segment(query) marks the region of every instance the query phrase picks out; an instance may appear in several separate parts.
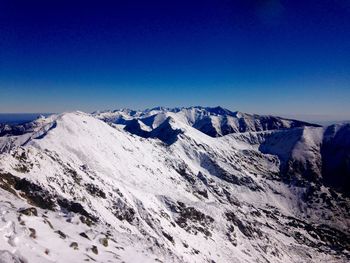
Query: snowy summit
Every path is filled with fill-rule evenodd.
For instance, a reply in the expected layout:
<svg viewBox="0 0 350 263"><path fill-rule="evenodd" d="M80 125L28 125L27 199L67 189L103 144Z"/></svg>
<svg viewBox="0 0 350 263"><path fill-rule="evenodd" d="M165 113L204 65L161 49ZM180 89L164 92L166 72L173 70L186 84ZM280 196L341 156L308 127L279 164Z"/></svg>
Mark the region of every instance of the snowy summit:
<svg viewBox="0 0 350 263"><path fill-rule="evenodd" d="M142 111L126 109L91 113L73 112L39 118L32 122L20 125L1 125L0 131L0 262L251 262L350 262L350 124L323 127L305 122L275 117L234 112L220 107L157 108Z"/></svg>

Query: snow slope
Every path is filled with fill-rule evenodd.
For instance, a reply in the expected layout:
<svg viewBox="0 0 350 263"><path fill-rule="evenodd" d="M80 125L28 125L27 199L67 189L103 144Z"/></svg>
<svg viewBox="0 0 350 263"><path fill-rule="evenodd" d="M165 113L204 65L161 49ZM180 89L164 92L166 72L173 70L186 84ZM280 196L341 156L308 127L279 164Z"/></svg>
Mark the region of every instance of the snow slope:
<svg viewBox="0 0 350 263"><path fill-rule="evenodd" d="M290 158L313 163L313 150L326 136L331 142L338 133L325 132L322 128L311 127L259 132L236 133L218 138L207 135L193 125L196 118L190 118L196 111L154 109L147 112L153 121L144 121L141 113L134 111L123 111L123 118L133 124L128 132L121 126L110 123L111 113L102 113L110 117L106 122L101 120L101 113L90 114L75 112L52 116L43 120L31 130L19 135L7 135L0 138L0 253L7 262L83 262L87 260L101 262L325 262L347 262L350 256L349 225L349 199L344 195L335 191L322 181L314 181L297 174L303 184L294 184L284 179L283 163ZM217 115L227 114L219 109L214 110ZM138 134L133 131L142 129L143 133Z"/></svg>

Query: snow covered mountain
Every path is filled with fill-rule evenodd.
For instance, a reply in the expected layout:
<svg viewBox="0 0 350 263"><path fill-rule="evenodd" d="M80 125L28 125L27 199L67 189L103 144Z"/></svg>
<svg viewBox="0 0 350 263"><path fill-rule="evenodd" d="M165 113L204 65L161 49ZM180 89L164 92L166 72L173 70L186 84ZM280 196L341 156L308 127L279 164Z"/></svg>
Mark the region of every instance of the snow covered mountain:
<svg viewBox="0 0 350 263"><path fill-rule="evenodd" d="M0 139L0 262L78 262L92 261L101 262L348 262L350 258L350 202L349 197L350 125L338 125L325 128L297 121L272 117L234 113L221 108L194 107L173 109L160 108L143 111L126 110L88 114L80 112L66 113L36 120L20 133L6 132Z"/></svg>
<svg viewBox="0 0 350 263"><path fill-rule="evenodd" d="M112 111L98 112L94 113L94 116L107 122L128 125L133 120L138 120L149 129L153 129L158 126L170 116L176 116L178 120L199 130L212 137L218 137L232 133L281 129L308 126L312 126L316 127L319 125L310 124L305 122L272 116L254 115L243 113L237 111L235 112L219 107L198 107L180 108L169 108L159 107L142 111L137 111L126 109Z"/></svg>

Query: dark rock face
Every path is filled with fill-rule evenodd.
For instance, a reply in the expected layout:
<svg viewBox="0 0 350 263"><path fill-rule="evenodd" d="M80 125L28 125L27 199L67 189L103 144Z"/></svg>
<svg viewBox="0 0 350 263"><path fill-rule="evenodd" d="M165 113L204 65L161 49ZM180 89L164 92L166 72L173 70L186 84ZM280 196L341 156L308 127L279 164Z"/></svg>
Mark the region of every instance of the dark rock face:
<svg viewBox="0 0 350 263"><path fill-rule="evenodd" d="M57 200L57 201L60 206L68 210L69 211L80 214L90 219L95 222L99 221L98 220L98 219L86 211L83 206L79 203L71 201L68 200L64 198L61 198Z"/></svg>
<svg viewBox="0 0 350 263"><path fill-rule="evenodd" d="M66 239L66 237L67 237L65 233L64 234L61 230L58 230L54 232L56 233L61 237L59 238Z"/></svg>
<svg viewBox="0 0 350 263"><path fill-rule="evenodd" d="M30 232L29 238L30 237L34 239L38 236L36 236L36 230L33 228L28 228L28 229Z"/></svg>
<svg viewBox="0 0 350 263"><path fill-rule="evenodd" d="M78 213L86 217L95 222L98 219L86 211L80 203L70 201L64 198L54 196L42 187L24 178L19 178L11 174L7 173L8 174L0 174L0 187L16 195L17 195L14 190L20 191L20 195L27 200L30 204L34 205L43 209L47 209L52 211L56 210L57 204L67 210L76 213Z"/></svg>
<svg viewBox="0 0 350 263"><path fill-rule="evenodd" d="M100 198L106 199L106 194L97 186L93 184L86 184L86 189L89 193L90 194L97 197L102 197Z"/></svg>
<svg viewBox="0 0 350 263"><path fill-rule="evenodd" d="M76 242L72 242L70 245L70 247L74 249L74 250L78 250L78 243Z"/></svg>
<svg viewBox="0 0 350 263"><path fill-rule="evenodd" d="M350 236L343 232L329 226L323 224L319 225L311 224L301 220L292 217L288 217L287 227L288 226L295 228L294 237L300 244L304 244L309 246L318 247L319 249L326 250L330 249L336 252L350 251ZM304 230L311 237L318 241L312 241L304 235L299 232ZM349 255L348 255L350 260L350 253Z"/></svg>
<svg viewBox="0 0 350 263"><path fill-rule="evenodd" d="M16 190L15 187L16 184L19 180L19 178L12 175L13 174L7 173L0 173L0 187L5 190L17 196Z"/></svg>
<svg viewBox="0 0 350 263"><path fill-rule="evenodd" d="M87 234L83 232L79 234L81 236L89 240L91 239L87 236Z"/></svg>
<svg viewBox="0 0 350 263"><path fill-rule="evenodd" d="M183 202L178 202L176 203L168 203L170 208L176 216L175 222L182 228L191 233L196 234L200 232L209 237L212 235L210 231L211 225L214 221L213 218L197 210L193 207L187 207Z"/></svg>
<svg viewBox="0 0 350 263"><path fill-rule="evenodd" d="M97 246L93 245L91 249L92 252L97 255L98 254L98 250Z"/></svg>
<svg viewBox="0 0 350 263"><path fill-rule="evenodd" d="M171 235L163 231L162 232L163 236L167 239L172 243L175 244L174 239Z"/></svg>
<svg viewBox="0 0 350 263"><path fill-rule="evenodd" d="M99 240L100 242L104 247L108 247L109 243L107 236L106 238L102 238Z"/></svg>
<svg viewBox="0 0 350 263"><path fill-rule="evenodd" d="M14 177L16 182L14 186L15 189L21 191L24 198L25 197L28 201L28 202L43 209L55 210L55 205L56 205L54 201L55 199L48 191L44 189L40 186L24 178L20 179L16 177Z"/></svg>
<svg viewBox="0 0 350 263"><path fill-rule="evenodd" d="M31 208L21 209L20 208L19 213L29 216L38 216L38 213L36 208L32 207Z"/></svg>
<svg viewBox="0 0 350 263"><path fill-rule="evenodd" d="M245 223L241 220L232 212L226 212L225 215L228 221L231 222L238 227L238 228L246 237L251 238L259 237L260 239L263 235L262 232L257 228L253 226L249 223L247 222Z"/></svg>
<svg viewBox="0 0 350 263"><path fill-rule="evenodd" d="M112 208L112 211L116 218L120 219L118 220L124 221L124 220L131 224L132 224L135 218L135 214L136 214L135 210L131 207L128 206L124 201L119 198L114 204Z"/></svg>
<svg viewBox="0 0 350 263"><path fill-rule="evenodd" d="M325 134L325 138L321 149L322 159L322 176L325 184L329 185L345 193L350 196L350 124L342 126L337 132L335 126L331 126L326 129Z"/></svg>

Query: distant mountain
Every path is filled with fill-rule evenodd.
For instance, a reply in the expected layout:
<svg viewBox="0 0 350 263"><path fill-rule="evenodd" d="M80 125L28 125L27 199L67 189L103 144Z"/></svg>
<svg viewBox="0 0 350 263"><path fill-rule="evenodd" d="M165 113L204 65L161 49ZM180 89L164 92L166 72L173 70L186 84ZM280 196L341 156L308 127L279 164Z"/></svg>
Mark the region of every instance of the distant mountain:
<svg viewBox="0 0 350 263"><path fill-rule="evenodd" d="M46 117L50 115L52 115L52 113L0 113L0 125L3 124L15 125L22 124L33 121L34 120L41 116L45 116Z"/></svg>
<svg viewBox="0 0 350 263"><path fill-rule="evenodd" d="M219 107L198 107L180 108L165 108L159 107L142 111L137 111L125 109L113 111L108 111L94 114L94 116L107 122L111 122L117 124L124 124L128 126L129 121L131 120L137 119L153 130L170 116L175 117L180 121L195 128L212 137L218 137L233 133L237 133L253 131L260 131L282 129L308 126L319 127L319 125L312 124L300 121L287 119L273 116L259 115L254 115L243 113L237 111L235 112Z"/></svg>
<svg viewBox="0 0 350 263"><path fill-rule="evenodd" d="M11 135L20 135L33 131L36 127L41 126L43 121L46 122L45 118L47 118L43 115L37 115L35 118L31 115L32 116L34 120L33 121L30 117L25 121L24 122L23 118L19 119L11 119L9 118L6 123L0 123L0 136Z"/></svg>
<svg viewBox="0 0 350 263"><path fill-rule="evenodd" d="M261 262L350 262L350 199L349 195L350 125L337 125L322 127L294 120L232 112L222 108L192 107L171 109L156 108L143 111L123 110L92 113L71 112L38 119L25 125L17 132L18 126L8 126L8 131L0 135L0 261L13 262Z"/></svg>

